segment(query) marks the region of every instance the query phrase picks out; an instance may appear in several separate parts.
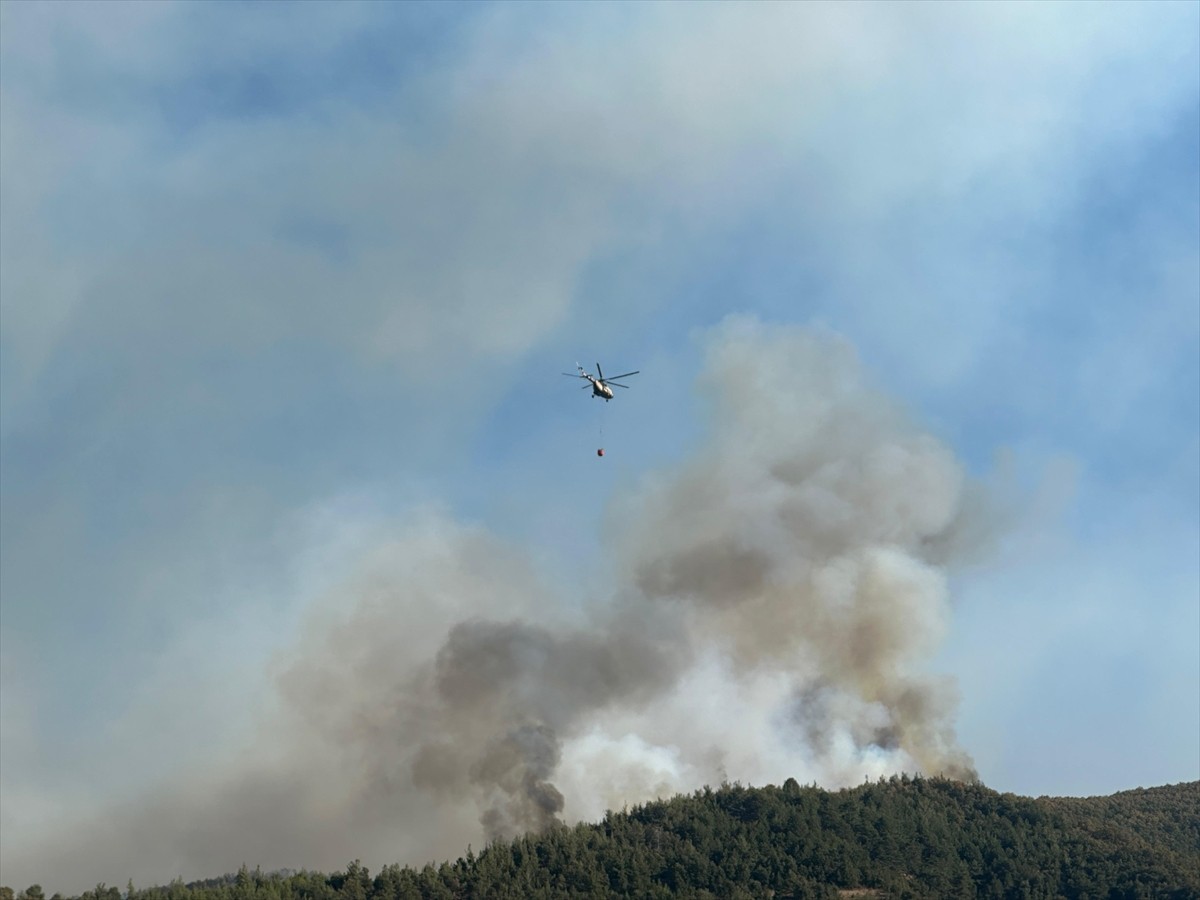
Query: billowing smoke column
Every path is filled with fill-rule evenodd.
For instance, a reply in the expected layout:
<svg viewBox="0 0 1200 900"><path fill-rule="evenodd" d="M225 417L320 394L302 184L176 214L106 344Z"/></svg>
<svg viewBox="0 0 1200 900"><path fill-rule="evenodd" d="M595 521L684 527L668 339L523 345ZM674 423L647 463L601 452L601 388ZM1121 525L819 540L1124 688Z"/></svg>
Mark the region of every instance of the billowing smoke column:
<svg viewBox="0 0 1200 900"><path fill-rule="evenodd" d="M764 668L789 674L797 684L793 714L800 719L814 751L828 750L834 731L842 731L860 749L902 750L922 770L966 778L974 775L969 759L956 748L948 716L953 701L947 686L921 678L914 670L943 637L948 607L944 573L930 561L944 559L964 522L962 471L947 449L909 424L893 404L865 386L851 348L835 338L797 329L768 329L750 320L730 320L714 335L702 387L714 398L712 443L694 460L641 491L623 513L635 524L627 550L637 591L649 600L682 603L695 637L729 651L739 672Z"/></svg>
<svg viewBox="0 0 1200 900"><path fill-rule="evenodd" d="M851 349L834 336L732 318L710 333L701 387L711 404L710 437L689 460L626 491L610 504L619 542L606 548L612 590L581 605L578 587L548 586L521 549L442 513L424 514L365 556L357 576L327 597L299 642L278 658L275 681L281 703L243 755L182 777L170 788L56 836L26 867L79 883L211 875L248 863L331 869L357 857L375 865L458 856L467 846L727 779L761 783L794 777L835 787L900 769L972 778L971 762L954 742L952 686L920 671L944 635L949 609L944 569L980 529L976 508L964 500L964 474L947 448L912 425L891 401L867 387Z"/></svg>
<svg viewBox="0 0 1200 900"><path fill-rule="evenodd" d="M971 762L955 744L951 722L953 691L917 670L943 636L948 610L945 576L929 559L942 559L958 521L964 475L946 448L908 423L891 402L865 387L851 349L834 337L734 319L712 334L702 388L712 399L712 440L682 468L653 477L613 505L626 537L612 550L617 592L571 621L561 602L547 601L528 619L495 614L515 592L502 576L491 579L492 610L452 623L427 660L382 673L393 685L378 729L349 735L351 746L369 736L364 758L428 793L432 803L474 802L489 840L557 822L568 798L556 776L566 750L634 734L646 748L668 747L680 762L667 785L687 789L683 768L704 780L763 775L755 760L773 756L803 772L838 779L887 767L973 778ZM742 690L755 722L689 747L689 734L663 731L677 712L696 670L717 671L734 697ZM590 776L614 780L613 766L641 764L627 753L594 757ZM357 629L369 641L386 641L388 631ZM713 707L703 714L719 721L728 711ZM653 739L642 734L651 720L659 723ZM742 744L732 755L721 743ZM748 771L731 770L732 756Z"/></svg>

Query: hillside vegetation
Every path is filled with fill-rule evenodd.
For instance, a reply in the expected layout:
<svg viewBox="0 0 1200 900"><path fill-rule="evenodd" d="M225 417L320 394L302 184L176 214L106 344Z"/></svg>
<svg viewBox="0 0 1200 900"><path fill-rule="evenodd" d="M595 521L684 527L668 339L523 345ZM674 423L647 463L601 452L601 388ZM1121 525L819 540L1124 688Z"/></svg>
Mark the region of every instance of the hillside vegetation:
<svg viewBox="0 0 1200 900"><path fill-rule="evenodd" d="M563 827L490 846L451 863L417 869L392 864L373 876L356 861L339 873L262 873L246 869L212 881L124 891L100 885L79 900L199 900L407 900L411 898L685 897L694 898L1089 898L1200 898L1200 782L1129 791L1098 798L1025 798L951 780L897 777L834 793L788 780L782 787L749 788L734 784L608 814L601 823ZM42 900L36 885L18 895L20 900ZM0 900L14 900L6 887Z"/></svg>

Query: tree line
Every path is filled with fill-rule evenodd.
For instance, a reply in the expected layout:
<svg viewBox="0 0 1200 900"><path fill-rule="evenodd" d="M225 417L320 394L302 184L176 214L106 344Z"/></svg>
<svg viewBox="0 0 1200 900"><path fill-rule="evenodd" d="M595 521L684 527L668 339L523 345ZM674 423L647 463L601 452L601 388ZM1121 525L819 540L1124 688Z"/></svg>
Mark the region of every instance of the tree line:
<svg viewBox="0 0 1200 900"><path fill-rule="evenodd" d="M784 785L753 788L734 783L607 814L601 822L565 827L494 844L450 862L420 867L388 865L373 875L356 860L339 872L264 872L247 869L206 881L121 890L101 884L73 900L470 900L474 898L771 898L789 900L846 896L946 900L959 898L1064 900L1200 900L1200 782L1126 792L1099 798L1026 798L948 779L898 776L843 791L829 791L788 780ZM35 884L17 894L0 887L0 900L48 900Z"/></svg>

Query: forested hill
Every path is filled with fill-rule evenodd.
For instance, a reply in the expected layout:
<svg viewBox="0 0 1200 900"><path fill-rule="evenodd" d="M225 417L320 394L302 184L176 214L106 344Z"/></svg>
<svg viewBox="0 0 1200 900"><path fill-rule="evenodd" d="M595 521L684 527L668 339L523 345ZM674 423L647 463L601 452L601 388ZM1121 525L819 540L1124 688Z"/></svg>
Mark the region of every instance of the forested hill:
<svg viewBox="0 0 1200 900"><path fill-rule="evenodd" d="M871 898L1200 898L1200 782L1125 792L1101 798L1026 798L949 780L898 777L834 793L788 780L783 787L749 788L734 784L608 814L602 822L563 828L491 846L451 863L417 869L391 865L373 876L357 862L332 875L310 873L265 875L249 870L207 882L128 891L130 900L402 900L406 898L679 897ZM127 892L102 886L81 896L86 900L119 900ZM23 891L24 900L38 900L41 889ZM14 900L6 887L0 900Z"/></svg>

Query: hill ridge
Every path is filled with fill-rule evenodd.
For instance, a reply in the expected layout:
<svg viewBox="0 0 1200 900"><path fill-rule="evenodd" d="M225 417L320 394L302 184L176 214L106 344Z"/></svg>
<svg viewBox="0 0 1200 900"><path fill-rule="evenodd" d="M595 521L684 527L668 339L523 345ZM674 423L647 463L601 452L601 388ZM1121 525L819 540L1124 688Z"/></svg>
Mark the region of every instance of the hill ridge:
<svg viewBox="0 0 1200 900"><path fill-rule="evenodd" d="M1154 898L1200 900L1200 781L1129 790L1098 797L1025 797L947 778L898 775L836 791L786 780L782 786L749 787L733 781L607 813L599 822L560 826L493 844L437 866L384 866L374 877L357 861L329 875L308 871L268 874L246 868L226 877L123 892L103 885L79 895L79 900L370 900L412 900L416 898L717 897L827 898L856 896L890 898ZM6 887L0 900L43 900L31 887L16 897Z"/></svg>

